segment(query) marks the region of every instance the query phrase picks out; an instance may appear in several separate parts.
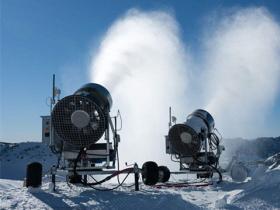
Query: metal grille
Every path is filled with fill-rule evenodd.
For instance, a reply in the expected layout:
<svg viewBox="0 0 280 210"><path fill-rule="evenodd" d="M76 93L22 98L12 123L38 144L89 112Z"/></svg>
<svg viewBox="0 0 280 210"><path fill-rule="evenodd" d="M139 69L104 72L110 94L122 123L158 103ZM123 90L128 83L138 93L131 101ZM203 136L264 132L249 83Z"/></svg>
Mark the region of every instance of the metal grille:
<svg viewBox="0 0 280 210"><path fill-rule="evenodd" d="M64 98L57 103L54 108L52 112L52 121L54 129L59 137L60 137L66 142L72 145L82 147L86 147L94 143L99 140L102 136L106 128L106 121L107 123L106 114L101 109L98 105L91 100L83 96L75 95L71 95ZM90 122L86 127L82 128L78 128L72 124L71 119L71 114L77 110L82 110L88 113L90 117Z"/></svg>
<svg viewBox="0 0 280 210"><path fill-rule="evenodd" d="M201 141L199 137L195 131L190 127L184 124L177 124L173 126L172 126L170 130L169 131L168 138L171 144L172 148L173 151L178 154L182 156L191 156L195 154L200 151L201 147ZM184 132L188 133L192 136L192 140L190 143L186 143L182 142L180 135Z"/></svg>

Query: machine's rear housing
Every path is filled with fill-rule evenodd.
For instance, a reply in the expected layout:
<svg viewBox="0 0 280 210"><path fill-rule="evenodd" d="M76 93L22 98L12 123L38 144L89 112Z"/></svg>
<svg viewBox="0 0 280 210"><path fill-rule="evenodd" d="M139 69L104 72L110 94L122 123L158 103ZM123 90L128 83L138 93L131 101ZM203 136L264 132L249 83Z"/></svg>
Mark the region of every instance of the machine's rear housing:
<svg viewBox="0 0 280 210"><path fill-rule="evenodd" d="M180 163L180 170L185 170L191 172L196 173L198 177L203 177L207 178L211 177L216 170L218 170L219 159L221 152L223 148L220 144L220 138L216 134L215 123L213 118L210 113L201 109L196 110L188 116L185 122L181 123L175 123L169 122L169 126L170 125L168 134L166 137L166 153L171 155L171 159ZM170 116L171 114L171 108L170 110ZM169 119L172 119L171 115Z"/></svg>

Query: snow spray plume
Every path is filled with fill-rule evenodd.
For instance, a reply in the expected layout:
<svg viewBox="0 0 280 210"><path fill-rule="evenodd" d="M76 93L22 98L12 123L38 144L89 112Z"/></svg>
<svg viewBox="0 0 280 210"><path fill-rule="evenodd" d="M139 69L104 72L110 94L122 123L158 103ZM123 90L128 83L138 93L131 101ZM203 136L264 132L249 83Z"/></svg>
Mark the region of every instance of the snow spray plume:
<svg viewBox="0 0 280 210"><path fill-rule="evenodd" d="M268 126L264 124L265 118L275 99L279 90L280 68L280 27L264 8L251 8L241 10L226 18L214 26L212 37L206 39L208 49L206 53L207 61L205 64L207 77L206 81L210 81L204 86L208 96L208 106L205 108L212 113L218 126L224 135L228 137L233 137L240 136L250 138L262 135L270 135L264 132Z"/></svg>
<svg viewBox="0 0 280 210"><path fill-rule="evenodd" d="M164 136L168 131L168 108L170 105L179 113L185 113L184 98L187 82L187 74L185 69L188 69L186 53L181 43L179 36L179 30L176 22L170 13L163 12L143 12L136 10L130 10L127 14L112 25L102 42L100 47L99 52L93 61L91 68L91 77L93 82L99 83L107 87L112 94L113 98L114 108L120 109L122 114L123 124L121 133L122 141L120 148L121 160L131 161L135 161L141 164L145 161L152 160L165 164L171 161L165 161L168 157L165 153L165 141Z"/></svg>
<svg viewBox="0 0 280 210"><path fill-rule="evenodd" d="M213 27L210 34L205 40L206 45L205 60L201 60L196 69L205 69L205 71L191 72L189 55L185 50L178 35L179 31L177 23L169 13L163 12L142 12L135 10L131 10L123 17L113 24L104 37L97 55L92 62L91 71L92 82L103 84L112 93L114 100L114 108L119 108L122 112L123 119L122 142L120 146L121 160L136 160L140 164L147 160L153 160L163 163L169 156L165 154L164 136L167 132L168 108L170 104L181 118L177 122L182 122L187 114L198 105L206 104L205 108L213 115L218 128L224 136L229 137L241 136L248 138L266 134L265 118L275 99L279 89L280 67L280 27L264 8L250 8L240 10L223 18L223 21L214 21ZM205 91L203 95L197 96L201 92Z"/></svg>

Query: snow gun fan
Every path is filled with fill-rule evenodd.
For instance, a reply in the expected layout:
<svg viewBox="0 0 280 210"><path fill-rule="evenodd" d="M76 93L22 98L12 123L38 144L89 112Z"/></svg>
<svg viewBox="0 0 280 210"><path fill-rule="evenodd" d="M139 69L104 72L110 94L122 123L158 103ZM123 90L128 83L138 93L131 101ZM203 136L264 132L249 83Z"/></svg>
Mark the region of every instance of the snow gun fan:
<svg viewBox="0 0 280 210"><path fill-rule="evenodd" d="M86 148L90 149L103 135L106 130L109 126L109 114L110 108L112 104L112 99L110 94L107 89L102 86L94 83L90 83L85 85L78 90L72 95L66 97L59 101L54 107L51 114L52 124L55 132L59 138L63 141L64 145L64 150L70 150L75 149Z"/></svg>
<svg viewBox="0 0 280 210"><path fill-rule="evenodd" d="M197 174L197 178L211 178L216 171L219 175L221 181L221 174L218 169L219 165L219 161L220 155L224 147L220 143L221 138L216 134L217 130L215 126L214 120L210 113L204 110L200 109L196 110L187 117L186 122L180 123L176 123L176 118L171 116L171 109L170 107L169 116L170 114L169 131L166 137L166 153L171 155L171 161L179 162L181 171L188 171Z"/></svg>

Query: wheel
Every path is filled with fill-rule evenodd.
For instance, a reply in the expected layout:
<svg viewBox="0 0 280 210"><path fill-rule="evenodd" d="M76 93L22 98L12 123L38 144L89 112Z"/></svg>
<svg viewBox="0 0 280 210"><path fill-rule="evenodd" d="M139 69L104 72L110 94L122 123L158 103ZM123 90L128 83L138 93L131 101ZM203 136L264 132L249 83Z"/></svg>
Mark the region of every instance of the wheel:
<svg viewBox="0 0 280 210"><path fill-rule="evenodd" d="M159 170L158 166L155 162L151 161L147 161L149 162L145 162L142 166L142 172L141 170L142 175L142 179L144 184L147 185L154 185L158 182L159 174Z"/></svg>
<svg viewBox="0 0 280 210"><path fill-rule="evenodd" d="M42 183L42 164L38 162L34 162L27 165L26 174L26 187L30 187L28 186L35 187L40 187Z"/></svg>
<svg viewBox="0 0 280 210"><path fill-rule="evenodd" d="M159 170L159 174L158 181L162 183L164 183L168 181L170 177L170 170L165 166L159 166L158 169Z"/></svg>
<svg viewBox="0 0 280 210"><path fill-rule="evenodd" d="M74 184L76 184L81 183L82 179L82 176L77 174L78 175L71 175L67 178L69 178L69 183Z"/></svg>

